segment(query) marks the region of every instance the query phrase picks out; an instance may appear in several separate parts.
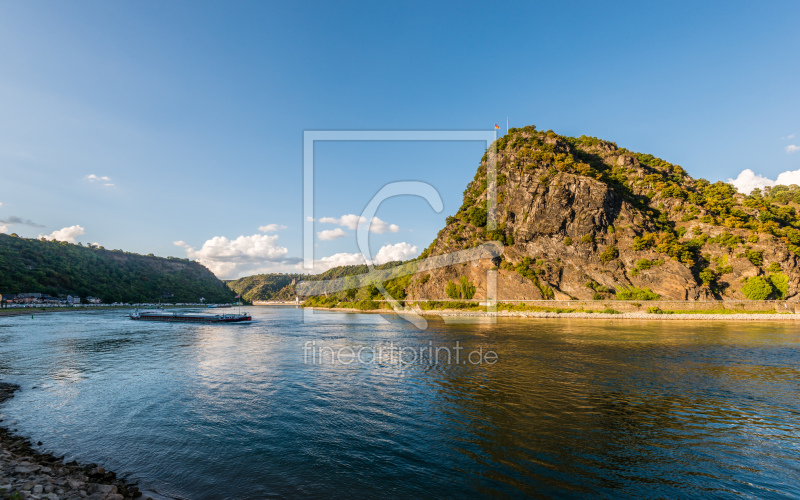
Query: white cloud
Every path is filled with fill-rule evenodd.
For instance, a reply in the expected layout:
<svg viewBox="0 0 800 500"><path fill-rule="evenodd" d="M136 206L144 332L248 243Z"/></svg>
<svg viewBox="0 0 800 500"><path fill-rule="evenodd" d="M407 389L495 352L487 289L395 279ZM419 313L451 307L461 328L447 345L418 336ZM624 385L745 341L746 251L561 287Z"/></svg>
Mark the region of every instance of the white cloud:
<svg viewBox="0 0 800 500"><path fill-rule="evenodd" d="M793 139L796 135L797 134L793 133L785 137L780 138L783 140L789 140Z"/></svg>
<svg viewBox="0 0 800 500"><path fill-rule="evenodd" d="M175 241L174 244L185 249L188 258L198 261L209 269L220 278L230 278L237 277L248 271L262 267L271 262L284 261L288 252L287 248L277 245L278 235L261 235L257 234L250 236L240 236L235 239L231 240L223 236L216 236L206 241L199 250L182 241Z"/></svg>
<svg viewBox="0 0 800 500"><path fill-rule="evenodd" d="M0 202L0 206L4 205L2 204L4 203Z"/></svg>
<svg viewBox="0 0 800 500"><path fill-rule="evenodd" d="M794 171L787 171L779 174L776 180L776 184L783 185L790 185L795 184L800 185L800 169Z"/></svg>
<svg viewBox="0 0 800 500"><path fill-rule="evenodd" d="M0 234L7 233L8 233L8 227L4 225L0 225Z"/></svg>
<svg viewBox="0 0 800 500"><path fill-rule="evenodd" d="M757 188L762 189L767 186L800 184L800 169L793 171L787 171L778 175L776 180L772 180L766 177L755 174L751 169L745 169L740 173L736 179L729 179L728 182L736 187L738 191L745 194L749 194L753 189Z"/></svg>
<svg viewBox="0 0 800 500"><path fill-rule="evenodd" d="M418 247L403 242L392 245L388 244L383 246L377 253L373 262L375 264L381 264L394 261L405 261L418 255ZM324 257L313 262L313 273L317 274L338 266L361 265L368 263L361 253L338 253L327 257ZM307 272L302 267L302 262L296 266L296 271Z"/></svg>
<svg viewBox="0 0 800 500"><path fill-rule="evenodd" d="M324 230L317 233L319 239L324 241L329 240L334 240L348 235L349 234L340 228L336 228L332 230Z"/></svg>
<svg viewBox="0 0 800 500"><path fill-rule="evenodd" d="M366 261L361 253L339 253L314 261L313 266L314 273L320 273L337 266L358 265L366 264Z"/></svg>
<svg viewBox="0 0 800 500"><path fill-rule="evenodd" d="M365 224L368 222L365 217L352 214L347 214L339 218L325 217L320 218L318 222L325 223L336 224L343 227L347 227L348 229L355 230L361 225ZM389 231L387 232L397 233L400 228L394 224L390 224L374 216L370 225L369 226L370 232L379 234Z"/></svg>
<svg viewBox="0 0 800 500"><path fill-rule="evenodd" d="M794 145L789 145L785 147L787 154L793 153L799 150L800 150L800 146Z"/></svg>
<svg viewBox="0 0 800 500"><path fill-rule="evenodd" d="M752 190L757 188L762 189L767 186L771 186L775 185L775 182L765 177L755 174L751 169L745 169L740 173L736 179L728 179L728 183L732 184L740 193L749 194Z"/></svg>
<svg viewBox="0 0 800 500"><path fill-rule="evenodd" d="M85 234L85 229L79 225L73 225L75 226L66 227L56 231L54 231L49 235L44 235L40 234L38 238L45 238L49 240L54 240L75 243L77 236Z"/></svg>
<svg viewBox="0 0 800 500"><path fill-rule="evenodd" d="M287 228L287 226L275 224L266 224L268 225L261 226L257 229L261 232L266 233L271 232L275 232L279 230L282 230Z"/></svg>
<svg viewBox="0 0 800 500"><path fill-rule="evenodd" d="M418 254L418 247L404 242L403 242L392 245L384 245L378 252L375 257L374 262L376 264L381 264L393 261L404 261L417 256Z"/></svg>
<svg viewBox="0 0 800 500"><path fill-rule="evenodd" d="M106 176L98 176L94 174L89 175L84 178L90 182L102 182L105 187L114 187L114 185L111 181L110 177Z"/></svg>

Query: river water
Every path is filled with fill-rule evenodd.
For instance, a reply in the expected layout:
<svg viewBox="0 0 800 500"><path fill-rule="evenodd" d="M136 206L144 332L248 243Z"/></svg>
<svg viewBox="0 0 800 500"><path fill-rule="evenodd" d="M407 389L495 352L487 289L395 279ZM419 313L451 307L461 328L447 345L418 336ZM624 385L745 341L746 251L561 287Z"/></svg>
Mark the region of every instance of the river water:
<svg viewBox="0 0 800 500"><path fill-rule="evenodd" d="M395 497L616 497L721 497L800 498L800 333L794 324L752 322L642 322L615 320L499 320L497 324L448 324L433 318L424 332L396 318L320 311L308 318L296 307L251 307L255 322L248 325L163 324L130 321L122 311L71 312L0 318L0 380L19 383L23 390L0 408L5 423L47 450L85 463L96 462L143 486L177 498L212 499Z"/></svg>

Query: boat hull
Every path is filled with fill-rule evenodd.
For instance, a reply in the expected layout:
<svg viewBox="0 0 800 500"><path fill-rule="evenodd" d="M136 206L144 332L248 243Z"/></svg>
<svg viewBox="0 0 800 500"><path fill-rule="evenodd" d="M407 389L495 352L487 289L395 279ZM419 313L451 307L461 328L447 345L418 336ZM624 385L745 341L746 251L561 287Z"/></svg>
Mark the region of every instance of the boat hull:
<svg viewBox="0 0 800 500"><path fill-rule="evenodd" d="M131 315L130 318L134 320L141 321L179 322L200 323L228 323L249 322L252 318L248 315L227 315L219 317L183 316L185 315L141 315L137 316Z"/></svg>

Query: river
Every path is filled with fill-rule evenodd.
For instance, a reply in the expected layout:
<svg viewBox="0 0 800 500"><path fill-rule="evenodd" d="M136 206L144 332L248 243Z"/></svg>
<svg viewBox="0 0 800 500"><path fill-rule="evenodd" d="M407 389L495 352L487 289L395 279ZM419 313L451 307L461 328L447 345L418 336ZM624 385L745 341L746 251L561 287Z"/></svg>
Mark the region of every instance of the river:
<svg viewBox="0 0 800 500"><path fill-rule="evenodd" d="M655 322L612 320L535 320L501 319L495 324L448 324L431 317L427 330L419 330L398 318L339 312L316 312L311 318L295 307L249 307L255 321L248 325L168 324L130 321L122 310L69 312L0 318L0 380L21 384L22 390L0 408L4 423L46 450L84 463L95 462L145 487L176 498L213 499L396 497L623 497L800 497L800 334L795 324L760 322Z"/></svg>

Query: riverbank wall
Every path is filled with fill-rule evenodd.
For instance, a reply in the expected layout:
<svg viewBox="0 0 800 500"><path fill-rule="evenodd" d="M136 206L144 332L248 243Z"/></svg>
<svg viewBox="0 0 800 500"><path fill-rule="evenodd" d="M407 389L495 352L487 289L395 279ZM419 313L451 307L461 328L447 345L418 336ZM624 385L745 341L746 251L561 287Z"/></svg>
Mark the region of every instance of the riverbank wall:
<svg viewBox="0 0 800 500"><path fill-rule="evenodd" d="M797 302L775 301L587 301L574 300L566 301L542 300L497 303L496 310L487 307L485 303L473 302L443 302L409 301L404 302L406 310L421 315L449 317L484 318L502 317L509 318L565 318L590 319L684 320L743 321L800 321L800 306ZM343 312L360 312L378 314L395 314L387 302L376 302L380 308L353 307L360 304L341 303L338 307L308 307L312 309Z"/></svg>

